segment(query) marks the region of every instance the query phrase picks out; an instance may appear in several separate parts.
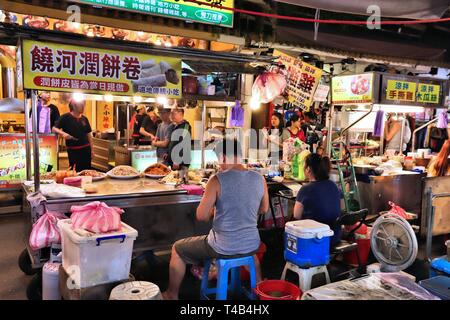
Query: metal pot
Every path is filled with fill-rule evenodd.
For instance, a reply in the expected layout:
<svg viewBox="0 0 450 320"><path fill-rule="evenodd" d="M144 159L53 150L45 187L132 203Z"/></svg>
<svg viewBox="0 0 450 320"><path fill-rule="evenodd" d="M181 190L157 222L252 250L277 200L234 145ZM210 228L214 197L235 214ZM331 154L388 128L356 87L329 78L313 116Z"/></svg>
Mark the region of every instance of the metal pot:
<svg viewBox="0 0 450 320"><path fill-rule="evenodd" d="M192 76L183 76L182 79L182 89L183 93L188 94L197 94L198 92L198 81L196 77Z"/></svg>

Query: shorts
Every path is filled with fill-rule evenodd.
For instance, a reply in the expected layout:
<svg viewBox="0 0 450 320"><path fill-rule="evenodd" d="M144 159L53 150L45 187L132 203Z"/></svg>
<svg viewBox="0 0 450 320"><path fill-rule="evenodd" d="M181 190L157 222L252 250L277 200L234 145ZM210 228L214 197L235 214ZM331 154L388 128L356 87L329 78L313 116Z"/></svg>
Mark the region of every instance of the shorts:
<svg viewBox="0 0 450 320"><path fill-rule="evenodd" d="M200 236L187 238L179 240L174 244L174 248L177 253L183 261L187 264L197 265L201 265L205 260L212 259L230 259L244 257L256 254L257 250L253 252L244 254L232 255L225 255L217 253L208 243L208 235L203 235L205 236Z"/></svg>

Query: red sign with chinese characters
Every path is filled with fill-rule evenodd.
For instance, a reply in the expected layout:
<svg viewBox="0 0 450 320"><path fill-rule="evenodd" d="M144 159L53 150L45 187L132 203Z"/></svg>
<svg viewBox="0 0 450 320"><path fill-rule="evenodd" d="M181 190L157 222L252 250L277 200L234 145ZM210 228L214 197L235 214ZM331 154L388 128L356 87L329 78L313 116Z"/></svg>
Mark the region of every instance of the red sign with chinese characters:
<svg viewBox="0 0 450 320"><path fill-rule="evenodd" d="M22 45L24 89L32 89L73 92L75 91L96 94L131 95L139 95L145 97L152 97L160 95L164 95L170 98L181 98L181 59L148 55L138 53L108 50L27 40L24 40Z"/></svg>

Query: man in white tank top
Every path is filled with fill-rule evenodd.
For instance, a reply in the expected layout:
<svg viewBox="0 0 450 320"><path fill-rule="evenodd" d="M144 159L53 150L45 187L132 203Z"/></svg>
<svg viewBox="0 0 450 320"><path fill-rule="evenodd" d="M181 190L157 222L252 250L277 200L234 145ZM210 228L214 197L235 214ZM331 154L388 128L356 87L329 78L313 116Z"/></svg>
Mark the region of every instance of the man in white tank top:
<svg viewBox="0 0 450 320"><path fill-rule="evenodd" d="M185 274L186 264L198 265L205 260L215 258L234 258L253 255L257 271L257 283L261 280L260 264L255 254L258 249L260 242L257 224L258 214L265 214L269 209L269 197L266 183L263 177L257 173L246 170L242 164L240 144L236 141L225 140L216 146L216 152L221 163L221 172L210 179L206 187L204 195L197 209L196 218L201 221L208 221L213 217L213 226L209 235L187 238L178 241L173 245L169 269L169 287L163 294L164 299L169 300L178 299L179 289Z"/></svg>

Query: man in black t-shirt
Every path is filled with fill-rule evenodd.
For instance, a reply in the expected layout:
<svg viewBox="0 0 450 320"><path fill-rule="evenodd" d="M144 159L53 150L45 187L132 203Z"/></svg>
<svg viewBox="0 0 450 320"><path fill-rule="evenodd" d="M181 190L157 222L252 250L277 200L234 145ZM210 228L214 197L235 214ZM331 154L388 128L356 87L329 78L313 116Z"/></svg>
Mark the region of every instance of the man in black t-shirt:
<svg viewBox="0 0 450 320"><path fill-rule="evenodd" d="M69 104L70 112L63 115L60 118L53 129L54 132L62 136L66 141L68 155L70 167L73 169L75 167L76 171L79 172L84 170L91 169L91 162L93 155L93 147L92 130L88 120L83 114L85 107L85 101L78 102L71 100Z"/></svg>
<svg viewBox="0 0 450 320"><path fill-rule="evenodd" d="M135 115L133 123L133 128L132 126L133 132L132 134L134 145L139 145L140 141L140 140L144 138L144 136L140 134L140 130L146 117L148 117L146 114L146 109L144 105L138 105L136 109L137 114Z"/></svg>
<svg viewBox="0 0 450 320"><path fill-rule="evenodd" d="M140 131L139 131L142 137L141 136L140 144L149 145L151 145L151 142L155 137L158 125L161 122L155 112L155 108L151 106L148 110L147 115L144 119L141 126Z"/></svg>

